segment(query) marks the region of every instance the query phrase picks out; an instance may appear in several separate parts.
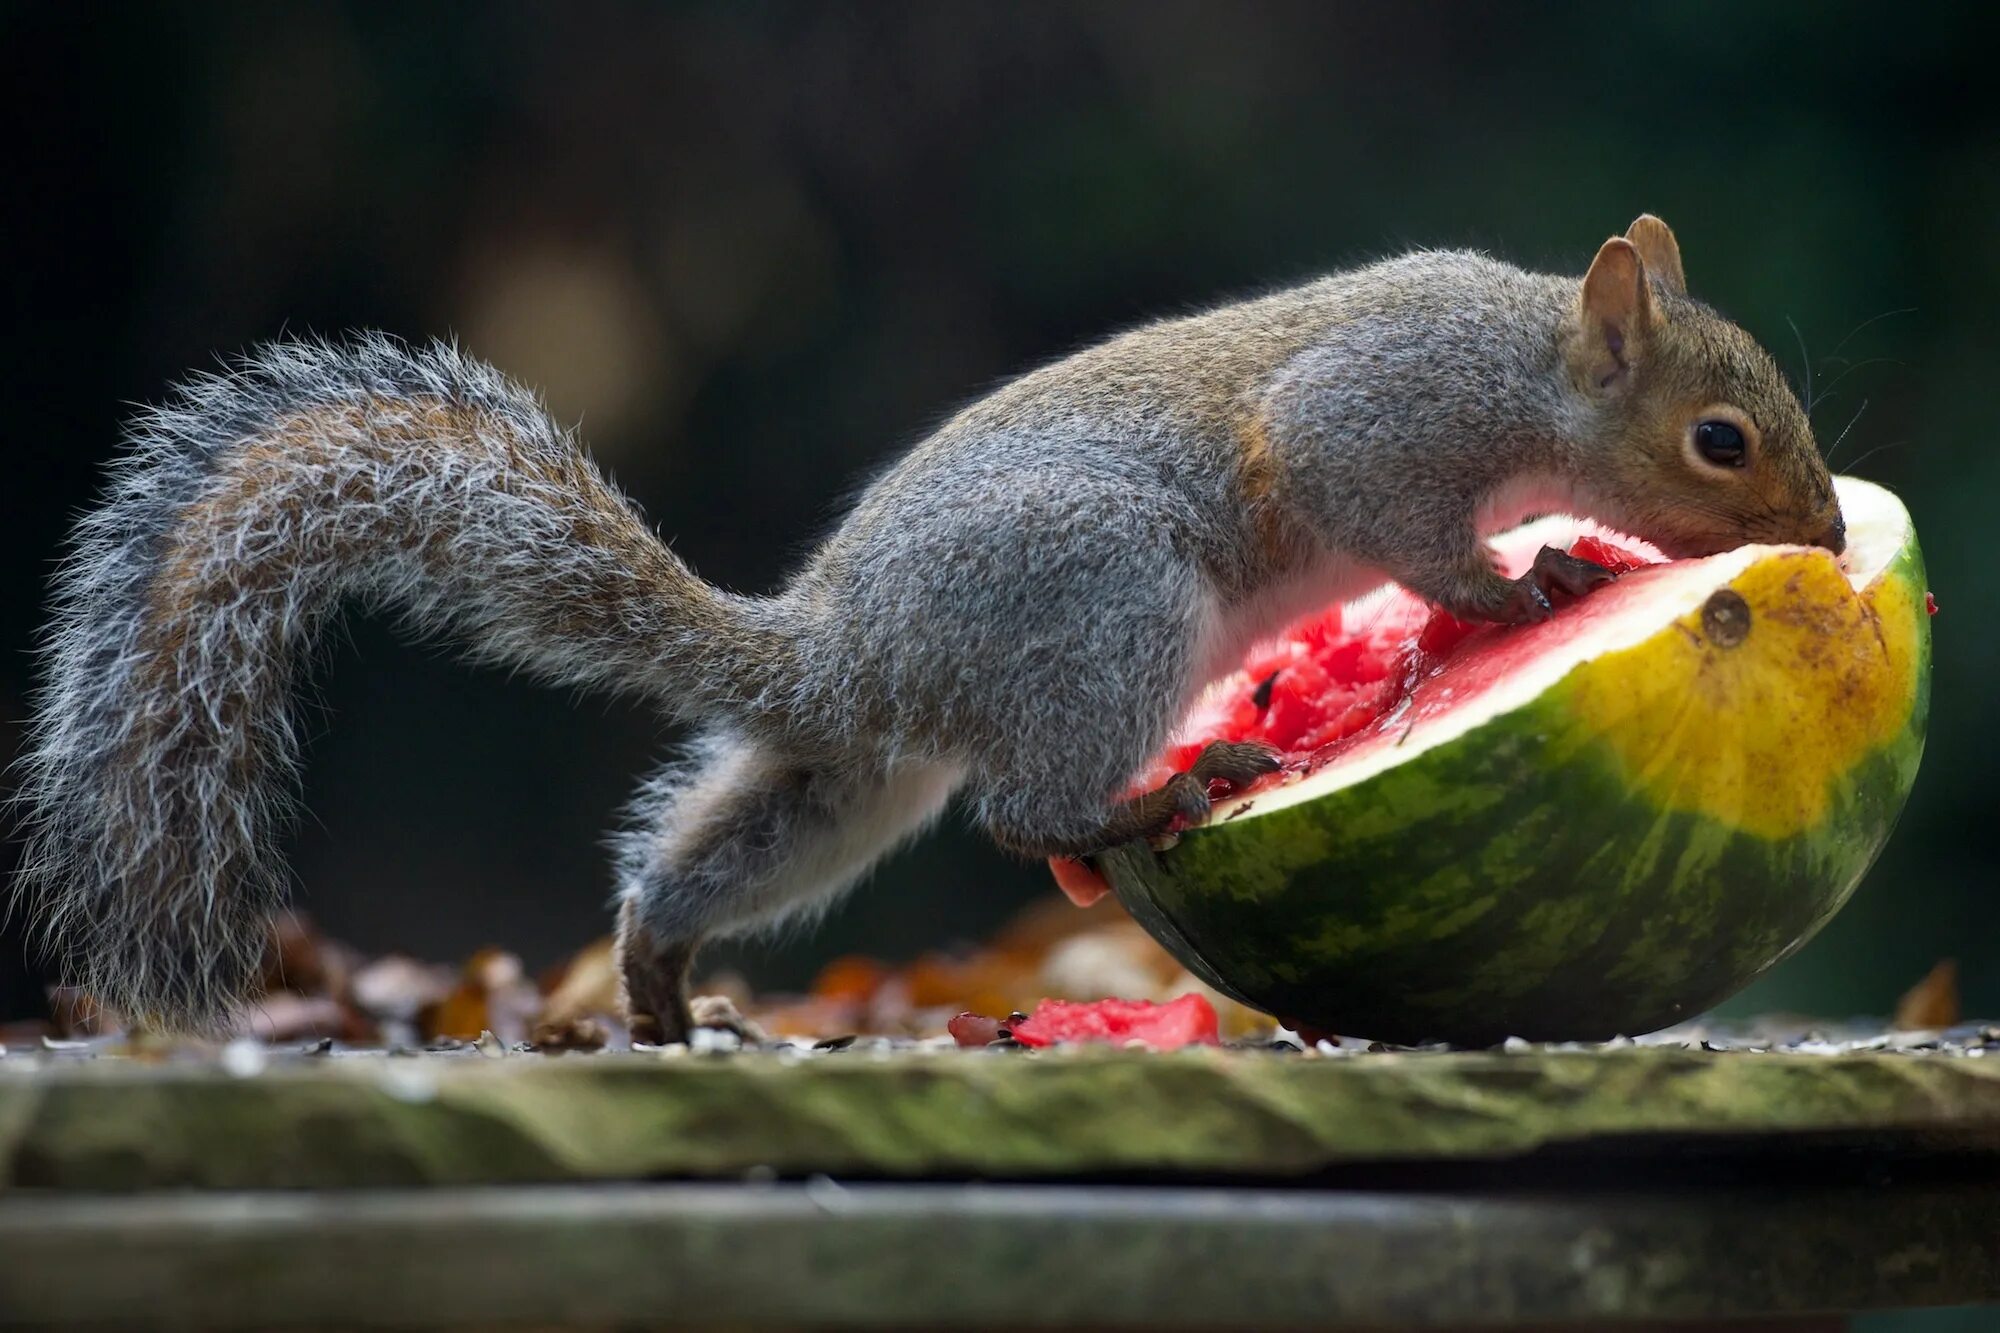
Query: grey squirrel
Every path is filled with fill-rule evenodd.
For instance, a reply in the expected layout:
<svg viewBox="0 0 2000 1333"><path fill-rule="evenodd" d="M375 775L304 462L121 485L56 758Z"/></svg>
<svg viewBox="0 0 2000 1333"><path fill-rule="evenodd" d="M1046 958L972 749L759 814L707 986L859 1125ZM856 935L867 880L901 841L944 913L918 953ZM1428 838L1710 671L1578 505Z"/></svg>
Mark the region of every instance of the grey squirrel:
<svg viewBox="0 0 2000 1333"><path fill-rule="evenodd" d="M1473 252L1416 252L1235 305L1143 326L1015 380L962 410L868 487L842 525L777 594L750 598L712 588L669 551L529 392L446 344L416 350L383 336L263 346L228 374L194 379L136 421L103 505L83 518L57 583L43 689L23 769L30 838L20 898L73 981L124 1014L163 1028L211 1027L248 988L287 878L272 839L291 802L298 748L288 708L305 648L344 599L395 612L413 632L454 634L477 657L560 683L633 691L697 730L684 755L644 784L617 845L619 952L635 1036L666 1041L687 1032L686 973L702 941L819 907L958 798L1001 846L1029 857L1078 855L1207 814L1207 779L1250 780L1275 763L1258 747L1217 745L1159 791L1119 799L1203 686L1255 640L1300 614L1393 580L1462 617L1516 623L1550 614L1550 592L1581 593L1610 572L1553 550L1512 581L1496 571L1481 534L1548 510L1589 516L1685 558L1755 541L1844 546L1843 518L1805 414L1775 363L1745 332L1688 296L1674 233L1648 215L1600 247L1583 280L1534 274Z"/></svg>

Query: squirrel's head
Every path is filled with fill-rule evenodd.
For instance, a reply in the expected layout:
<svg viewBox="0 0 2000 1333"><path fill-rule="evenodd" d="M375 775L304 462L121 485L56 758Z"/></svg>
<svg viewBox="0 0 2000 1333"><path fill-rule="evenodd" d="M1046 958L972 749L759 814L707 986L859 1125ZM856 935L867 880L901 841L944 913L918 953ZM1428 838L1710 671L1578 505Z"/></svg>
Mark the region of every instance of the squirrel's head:
<svg viewBox="0 0 2000 1333"><path fill-rule="evenodd" d="M1755 542L1819 545L1839 554L1845 543L1844 523L1829 474L1800 403L1770 355L1740 328L1689 296L1675 234L1659 218L1642 214L1625 234L1605 241L1582 283L1561 348L1570 376L1586 403L1586 433L1597 470L1591 488L1605 521L1652 543L1673 558L1700 556Z"/></svg>

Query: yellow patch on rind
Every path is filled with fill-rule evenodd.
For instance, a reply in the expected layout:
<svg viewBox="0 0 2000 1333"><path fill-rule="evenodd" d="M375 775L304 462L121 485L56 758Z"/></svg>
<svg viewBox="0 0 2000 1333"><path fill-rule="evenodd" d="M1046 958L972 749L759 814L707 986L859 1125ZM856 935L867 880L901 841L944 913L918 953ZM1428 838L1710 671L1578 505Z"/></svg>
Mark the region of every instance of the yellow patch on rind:
<svg viewBox="0 0 2000 1333"><path fill-rule="evenodd" d="M1747 568L1728 585L1750 607L1749 629L1730 647L1710 633L1699 608L1644 642L1585 664L1567 682L1566 701L1577 726L1571 739L1578 748L1596 741L1607 745L1627 783L1661 808L1698 813L1774 841L1812 829L1826 818L1840 783L1865 757L1895 738L1908 722L1917 690L1921 596L1895 569L1858 594L1827 552L1801 550L1772 555Z"/></svg>

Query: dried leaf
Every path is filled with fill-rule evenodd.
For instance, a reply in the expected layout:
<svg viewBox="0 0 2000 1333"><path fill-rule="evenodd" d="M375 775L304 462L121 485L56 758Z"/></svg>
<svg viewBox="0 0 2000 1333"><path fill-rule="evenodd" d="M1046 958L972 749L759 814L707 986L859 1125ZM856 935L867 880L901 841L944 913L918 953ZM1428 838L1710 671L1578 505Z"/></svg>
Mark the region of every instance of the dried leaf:
<svg viewBox="0 0 2000 1333"><path fill-rule="evenodd" d="M850 1001L806 997L801 999L765 1003L755 1007L751 1016L762 1029L773 1036L818 1038L828 1033L865 1031L881 1032L888 1017L880 1008L860 1005ZM890 1030L900 1030L901 1023L888 1020Z"/></svg>
<svg viewBox="0 0 2000 1333"><path fill-rule="evenodd" d="M485 948L474 953L462 967L458 981L439 1002L419 1012L419 1031L427 1041L447 1040L472 1041L489 1028L502 1042L520 1041L544 1005L538 991L528 979L517 955L495 948Z"/></svg>
<svg viewBox="0 0 2000 1333"><path fill-rule="evenodd" d="M425 1007L439 1003L454 987L450 969L393 953L374 960L355 972L349 984L349 997L358 1008L379 1021L412 1022Z"/></svg>
<svg viewBox="0 0 2000 1333"><path fill-rule="evenodd" d="M538 1050L552 1052L601 1049L610 1042L610 1028L603 1020L592 1017L578 1017L559 1023L538 1022L530 1033L529 1042ZM489 1032L483 1039L492 1039Z"/></svg>
<svg viewBox="0 0 2000 1333"><path fill-rule="evenodd" d="M890 977L889 969L873 959L854 956L846 956L836 959L820 970L811 989L812 996L818 999L867 1003Z"/></svg>
<svg viewBox="0 0 2000 1333"><path fill-rule="evenodd" d="M495 1025L486 992L476 985L461 981L440 1002L422 1009L419 1019L419 1031L428 1042L446 1039L473 1041Z"/></svg>
<svg viewBox="0 0 2000 1333"><path fill-rule="evenodd" d="M1902 996L1896 1007L1891 1025L1894 1030L1938 1030L1956 1025L1961 1018L1957 965L1954 959L1945 959L1936 964L1927 975Z"/></svg>
<svg viewBox="0 0 2000 1333"><path fill-rule="evenodd" d="M53 987L47 992L53 1033L57 1039L72 1040L115 1033L124 1027L122 1016L104 1006L93 996L76 987Z"/></svg>
<svg viewBox="0 0 2000 1333"><path fill-rule="evenodd" d="M616 963L613 938L606 936L590 944L571 958L542 1005L534 1023L537 1031L545 1027L553 1031L591 1018L616 1019L620 1014L620 979Z"/></svg>
<svg viewBox="0 0 2000 1333"><path fill-rule="evenodd" d="M1114 997L1152 998L1181 975L1184 969L1133 921L1117 921L1058 942L1047 952L1037 973L1041 997L1085 1002ZM1013 1008L1031 1007L1016 1003Z"/></svg>
<svg viewBox="0 0 2000 1333"><path fill-rule="evenodd" d="M366 1015L330 995L302 995L286 991L276 991L262 996L245 1011L235 1029L243 1036L274 1042L289 1042L321 1037L351 1042L371 1042L379 1039L378 1027Z"/></svg>
<svg viewBox="0 0 2000 1333"><path fill-rule="evenodd" d="M488 947L477 951L468 959L461 970L461 977L464 982L490 994L525 984L526 977L519 956L496 947Z"/></svg>
<svg viewBox="0 0 2000 1333"><path fill-rule="evenodd" d="M353 951L324 937L308 916L294 910L280 913L269 926L259 988L266 993L286 991L306 996L337 995L343 991L357 961Z"/></svg>

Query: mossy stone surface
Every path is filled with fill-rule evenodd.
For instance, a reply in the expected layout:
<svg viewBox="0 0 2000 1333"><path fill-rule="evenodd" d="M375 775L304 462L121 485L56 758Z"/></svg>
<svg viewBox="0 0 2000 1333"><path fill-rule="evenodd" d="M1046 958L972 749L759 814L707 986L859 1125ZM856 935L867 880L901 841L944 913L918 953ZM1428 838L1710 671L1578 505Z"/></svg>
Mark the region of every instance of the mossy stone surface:
<svg viewBox="0 0 2000 1333"><path fill-rule="evenodd" d="M1255 1051L990 1053L854 1051L794 1059L766 1053L665 1058L644 1054L275 1058L254 1073L231 1074L220 1063L60 1057L0 1059L0 1179L8 1187L105 1190L373 1186L825 1175L892 1178L1091 1178L1130 1172L1277 1177L1365 1162L1492 1159L1559 1145L1606 1145L1652 1137L1835 1135L1904 1136L2000 1149L2000 1059L1882 1052L1822 1055L1627 1048L1468 1053L1388 1053L1329 1058Z"/></svg>

